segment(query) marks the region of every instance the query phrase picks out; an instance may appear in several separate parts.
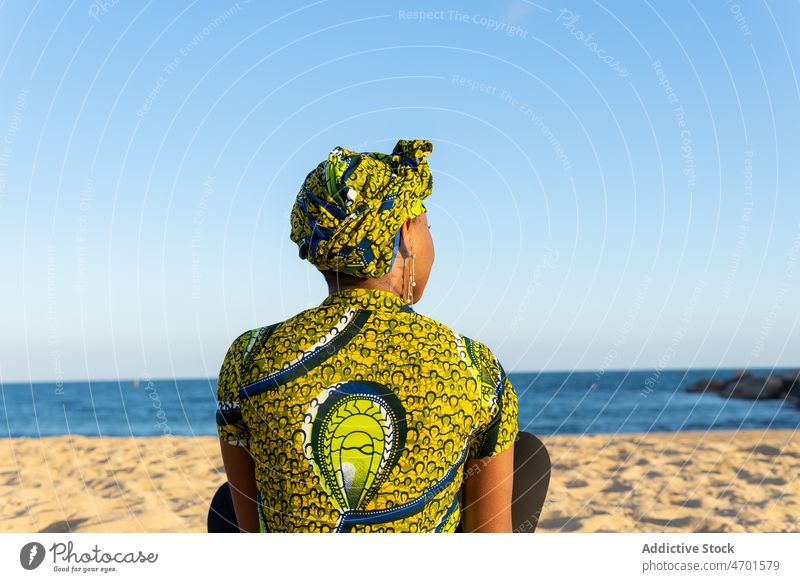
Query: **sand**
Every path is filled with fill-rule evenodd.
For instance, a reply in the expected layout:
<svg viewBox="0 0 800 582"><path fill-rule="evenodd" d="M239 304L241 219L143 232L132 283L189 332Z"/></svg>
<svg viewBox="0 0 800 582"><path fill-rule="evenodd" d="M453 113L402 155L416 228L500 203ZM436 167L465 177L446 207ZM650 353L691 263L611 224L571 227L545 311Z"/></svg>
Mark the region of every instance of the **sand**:
<svg viewBox="0 0 800 582"><path fill-rule="evenodd" d="M537 532L800 532L800 432L775 430L771 431L702 432L542 437L551 455L553 469L549 492ZM3 532L205 532L208 504L216 488L226 479L215 437L112 438L71 436L36 439L0 439L0 521Z"/></svg>

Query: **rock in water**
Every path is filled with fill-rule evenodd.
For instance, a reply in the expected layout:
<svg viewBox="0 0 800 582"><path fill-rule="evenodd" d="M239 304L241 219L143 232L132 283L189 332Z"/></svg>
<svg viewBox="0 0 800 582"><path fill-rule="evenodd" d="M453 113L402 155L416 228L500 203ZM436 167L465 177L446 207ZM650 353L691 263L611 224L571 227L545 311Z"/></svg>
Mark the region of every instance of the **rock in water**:
<svg viewBox="0 0 800 582"><path fill-rule="evenodd" d="M779 376L783 381L786 400L794 402L800 405L800 370L792 372L784 373Z"/></svg>
<svg viewBox="0 0 800 582"><path fill-rule="evenodd" d="M750 372L746 370L738 370L734 373L733 380L734 380L754 377L754 375Z"/></svg>
<svg viewBox="0 0 800 582"><path fill-rule="evenodd" d="M700 392L720 392L725 387L728 382L724 380L709 379L711 380L701 380L691 385L687 388L687 392L693 393Z"/></svg>
<svg viewBox="0 0 800 582"><path fill-rule="evenodd" d="M737 398L751 399L756 400L782 398L784 394L784 383L782 379L775 377L768 376L764 377L748 376L729 382L720 393L722 395Z"/></svg>

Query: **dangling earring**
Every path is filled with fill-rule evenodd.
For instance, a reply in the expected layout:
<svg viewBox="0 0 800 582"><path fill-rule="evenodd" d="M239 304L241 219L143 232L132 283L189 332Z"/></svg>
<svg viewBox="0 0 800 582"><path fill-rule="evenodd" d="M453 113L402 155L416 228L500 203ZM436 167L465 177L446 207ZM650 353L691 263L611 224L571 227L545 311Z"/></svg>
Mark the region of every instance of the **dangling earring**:
<svg viewBox="0 0 800 582"><path fill-rule="evenodd" d="M408 292L406 301L409 305L413 304L414 290L415 285L416 287L414 265L415 253L412 253L410 259L409 275L408 286Z"/></svg>

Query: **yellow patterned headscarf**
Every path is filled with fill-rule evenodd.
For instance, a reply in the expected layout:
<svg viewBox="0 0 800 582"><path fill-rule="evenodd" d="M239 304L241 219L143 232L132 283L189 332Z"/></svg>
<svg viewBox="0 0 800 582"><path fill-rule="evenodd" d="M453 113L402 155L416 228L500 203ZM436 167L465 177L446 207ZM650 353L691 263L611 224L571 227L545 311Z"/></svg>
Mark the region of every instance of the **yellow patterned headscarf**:
<svg viewBox="0 0 800 582"><path fill-rule="evenodd" d="M309 261L320 270L333 270L365 278L383 276L390 270L398 249L400 229L406 219L418 216L427 211L422 201L430 195L432 188L432 177L426 158L433 150L432 142L425 140L399 140L391 153L357 152L338 146L305 179L291 212L291 239L298 245L300 257Z"/></svg>

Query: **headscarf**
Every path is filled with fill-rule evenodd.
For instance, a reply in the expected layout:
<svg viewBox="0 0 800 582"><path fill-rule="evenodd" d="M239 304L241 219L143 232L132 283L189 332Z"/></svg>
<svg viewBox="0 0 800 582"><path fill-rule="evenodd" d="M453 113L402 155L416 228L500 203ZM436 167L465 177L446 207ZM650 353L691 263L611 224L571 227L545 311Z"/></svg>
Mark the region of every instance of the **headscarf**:
<svg viewBox="0 0 800 582"><path fill-rule="evenodd" d="M291 239L299 246L299 255L323 271L332 270L364 278L384 276L391 269L398 249L401 227L405 220L421 215L426 209L422 201L431 194L432 178L426 159L434 147L429 140L401 140L396 144L391 154L372 152L357 152L338 146L306 177L291 212Z"/></svg>

